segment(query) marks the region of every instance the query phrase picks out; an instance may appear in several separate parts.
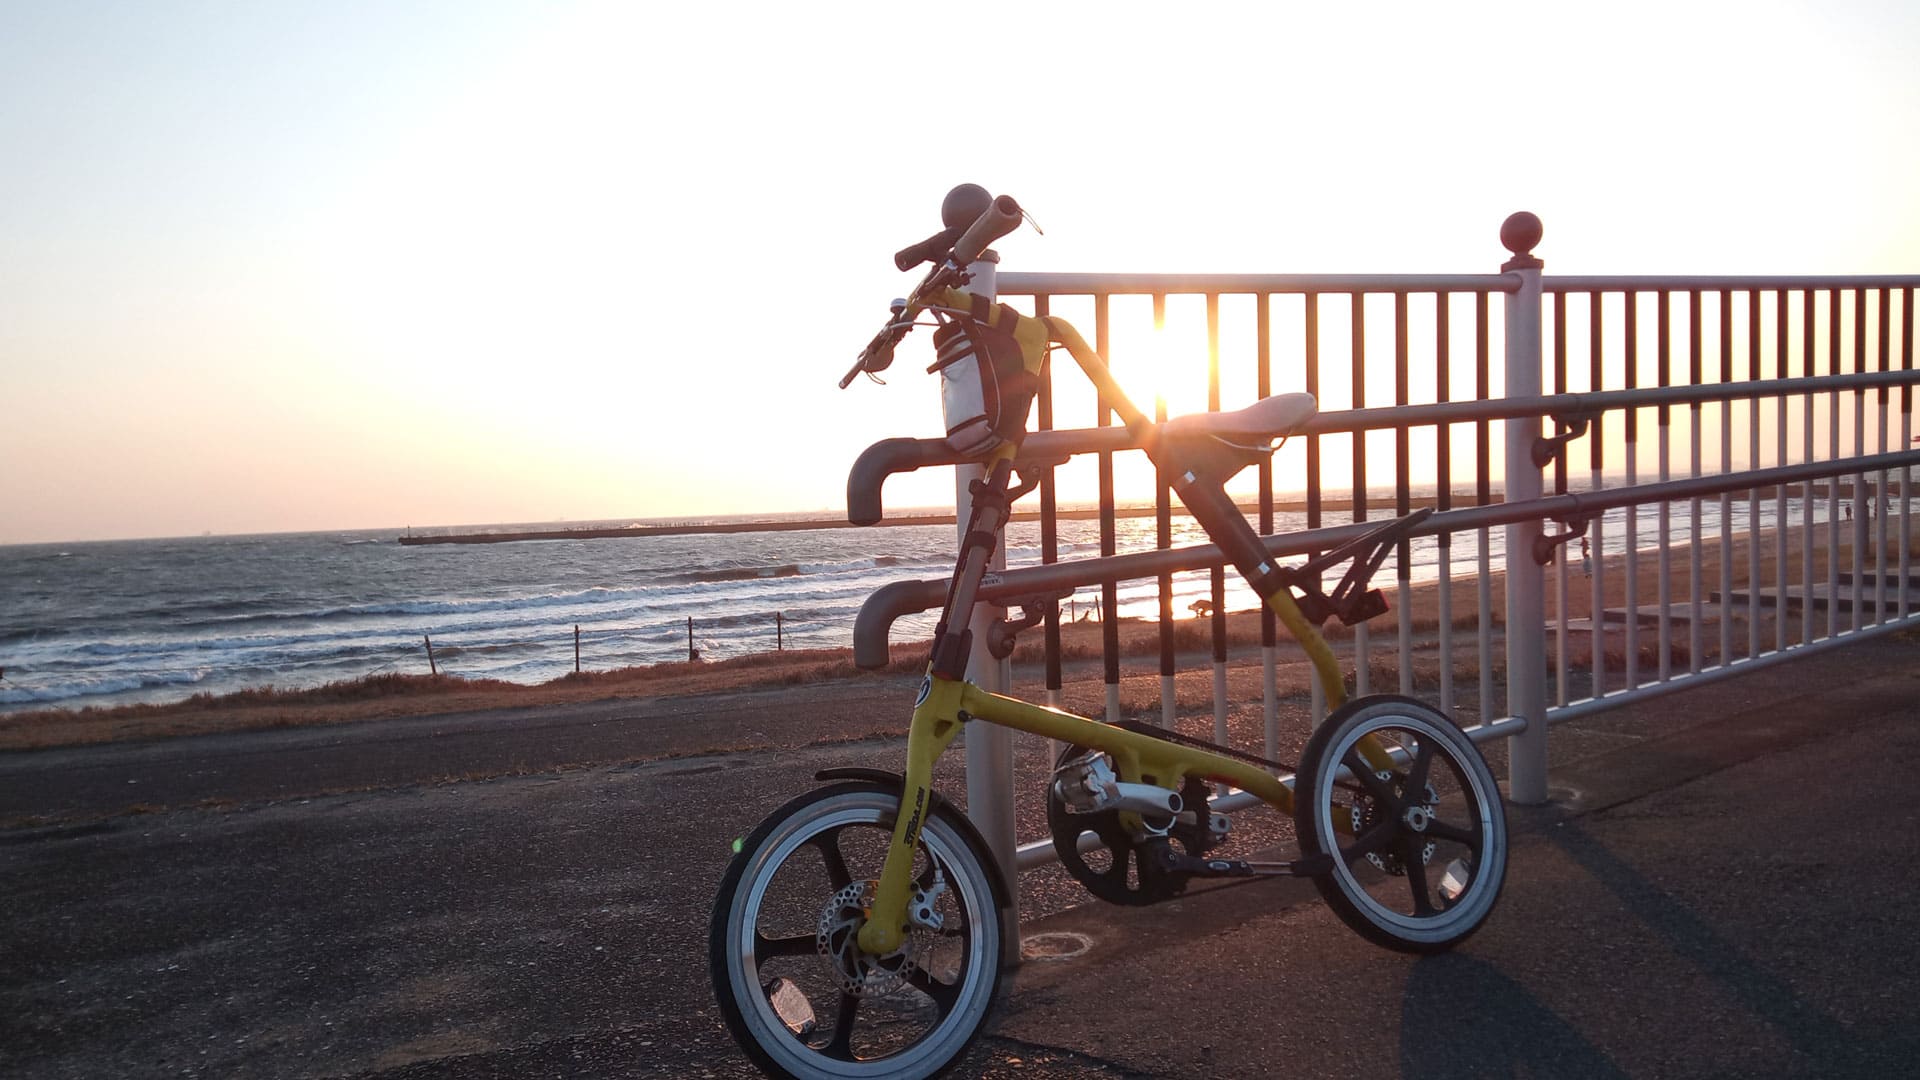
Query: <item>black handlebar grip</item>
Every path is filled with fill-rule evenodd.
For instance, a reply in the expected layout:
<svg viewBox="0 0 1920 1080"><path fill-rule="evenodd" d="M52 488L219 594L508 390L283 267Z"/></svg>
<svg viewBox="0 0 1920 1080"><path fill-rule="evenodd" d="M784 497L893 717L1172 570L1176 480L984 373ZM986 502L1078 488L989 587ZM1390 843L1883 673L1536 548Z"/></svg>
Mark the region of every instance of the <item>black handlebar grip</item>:
<svg viewBox="0 0 1920 1080"><path fill-rule="evenodd" d="M907 271L922 263L939 259L958 241L965 231L965 225L951 227L933 235L917 244L905 248L893 255L897 269Z"/></svg>
<svg viewBox="0 0 1920 1080"><path fill-rule="evenodd" d="M994 199L987 211L979 216L956 243L953 250L953 263L963 267L974 261L994 241L1012 232L1020 224L1022 217L1018 203L1009 196L1003 195Z"/></svg>

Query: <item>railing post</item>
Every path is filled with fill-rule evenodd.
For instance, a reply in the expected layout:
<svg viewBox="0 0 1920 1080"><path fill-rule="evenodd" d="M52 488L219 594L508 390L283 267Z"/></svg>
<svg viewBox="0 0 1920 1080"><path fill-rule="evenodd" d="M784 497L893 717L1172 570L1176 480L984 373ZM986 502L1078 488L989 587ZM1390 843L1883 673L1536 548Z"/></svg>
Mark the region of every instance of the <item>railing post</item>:
<svg viewBox="0 0 1920 1080"><path fill-rule="evenodd" d="M1509 797L1521 805L1547 802L1547 752L1544 569L1533 557L1535 541L1542 533L1541 522L1530 520L1505 526L1507 699L1509 714L1526 719L1525 731L1509 740ZM1531 253L1543 234L1540 220L1524 210L1510 216L1501 226L1501 241L1513 255L1501 269L1520 278L1520 287L1506 297L1504 391L1507 397L1538 397L1542 388L1541 261ZM1506 419L1503 498L1507 503L1536 499L1543 493L1542 470L1533 462L1532 448L1541 434L1540 417Z"/></svg>
<svg viewBox="0 0 1920 1080"><path fill-rule="evenodd" d="M1017 919L1017 871L1014 859L1016 843L1012 791L1013 761L1013 730L996 725L973 723L965 730L968 815L994 854L1015 901ZM1003 694L1009 689L1009 665L992 657L987 647L994 611L992 605L977 602L968 622L973 641L968 668L970 680L982 689ZM956 465L956 522L960 539L964 541L972 509L971 481L985 477L985 467L978 464ZM970 281L967 290L993 301L996 295L997 255L989 250L969 267ZM997 546L991 568L1005 570L1005 550Z"/></svg>

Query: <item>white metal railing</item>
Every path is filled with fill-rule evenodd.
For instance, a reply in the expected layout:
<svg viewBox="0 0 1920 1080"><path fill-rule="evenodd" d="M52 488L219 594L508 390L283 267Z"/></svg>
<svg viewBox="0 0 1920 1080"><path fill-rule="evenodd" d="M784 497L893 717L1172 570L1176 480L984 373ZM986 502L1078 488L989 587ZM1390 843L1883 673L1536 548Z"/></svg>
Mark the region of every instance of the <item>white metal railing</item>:
<svg viewBox="0 0 1920 1080"><path fill-rule="evenodd" d="M1259 527L1279 554L1324 550L1367 518L1433 504L1439 510L1394 560L1397 616L1385 642L1363 624L1352 640L1357 693L1374 691L1376 665L1393 668L1399 691L1431 697L1480 739L1509 737L1509 795L1520 803L1546 800L1548 726L1920 622L1920 594L1911 575L1909 472L1920 462L1912 434L1913 302L1920 277L1546 277L1530 252L1539 232L1518 214L1501 233L1513 256L1497 275L1233 275L997 274L998 293L1093 328L1094 344L1121 378L1161 337L1171 303L1204 305L1207 408L1233 407L1273 392L1307 389L1324 407L1302 440L1258 474ZM1065 381L1043 387L1033 454L1097 449L1102 558L1056 563L1055 479L1042 483L1042 564L1008 569L988 601L1069 586L1097 587L1107 619L1102 652L1109 716L1118 716L1122 660L1111 615L1149 599L1120 587L1150 579L1161 625L1161 717L1173 715L1170 595L1210 573L1216 730L1225 734L1226 586L1211 546L1171 547L1162 524L1155 551L1122 554L1113 510L1122 431L1067 431L1109 421L1102 402L1073 400ZM899 613L939 602L939 583L925 581L875 596L855 633L857 651ZM970 758L969 807L1005 807L1001 837L1011 837L1010 769L999 763L977 778ZM1263 617L1265 756L1273 757L1277 706L1275 625ZM1432 594L1434 677L1416 677L1415 586ZM1061 686L1057 621L1049 620L1046 680L1051 697ZM1044 840L1002 857L1024 867L1051 856ZM1292 475L1307 485L1290 513L1275 484ZM877 493L886 464L862 480ZM1502 318L1491 318L1491 295L1502 296ZM1583 485L1572 455L1586 452ZM1172 513L1161 490L1158 519Z"/></svg>

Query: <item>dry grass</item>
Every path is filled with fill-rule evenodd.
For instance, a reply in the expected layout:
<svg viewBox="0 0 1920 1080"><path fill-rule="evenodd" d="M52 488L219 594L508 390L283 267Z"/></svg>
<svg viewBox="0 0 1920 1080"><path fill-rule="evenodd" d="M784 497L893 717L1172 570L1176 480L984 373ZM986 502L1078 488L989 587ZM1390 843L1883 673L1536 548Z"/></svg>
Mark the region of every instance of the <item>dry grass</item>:
<svg viewBox="0 0 1920 1080"><path fill-rule="evenodd" d="M572 673L541 685L523 685L488 679L465 679L444 675L381 674L296 691L265 687L219 695L199 694L177 703L14 713L0 717L0 750L325 724L503 708L533 708L612 699L658 697L821 682L858 676L850 649L780 651L711 662L679 662L600 672ZM904 650L887 671L915 671L924 661L925 650Z"/></svg>

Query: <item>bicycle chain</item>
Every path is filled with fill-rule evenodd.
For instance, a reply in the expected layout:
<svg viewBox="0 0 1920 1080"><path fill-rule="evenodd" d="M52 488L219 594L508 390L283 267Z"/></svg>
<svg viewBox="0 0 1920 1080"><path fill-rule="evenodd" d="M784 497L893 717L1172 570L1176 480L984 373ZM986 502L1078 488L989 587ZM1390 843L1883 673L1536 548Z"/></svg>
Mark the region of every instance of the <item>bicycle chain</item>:
<svg viewBox="0 0 1920 1080"><path fill-rule="evenodd" d="M1297 775L1299 771L1298 766L1264 758L1257 755L1217 744L1138 720L1122 720L1110 725L1154 738L1207 750L1232 758L1271 769ZM1356 793L1364 794L1364 789L1356 783L1336 783L1335 786Z"/></svg>

